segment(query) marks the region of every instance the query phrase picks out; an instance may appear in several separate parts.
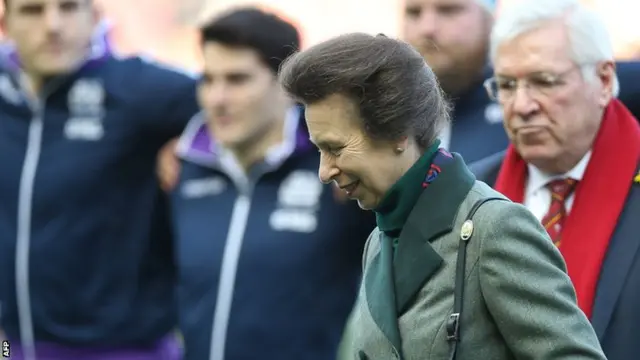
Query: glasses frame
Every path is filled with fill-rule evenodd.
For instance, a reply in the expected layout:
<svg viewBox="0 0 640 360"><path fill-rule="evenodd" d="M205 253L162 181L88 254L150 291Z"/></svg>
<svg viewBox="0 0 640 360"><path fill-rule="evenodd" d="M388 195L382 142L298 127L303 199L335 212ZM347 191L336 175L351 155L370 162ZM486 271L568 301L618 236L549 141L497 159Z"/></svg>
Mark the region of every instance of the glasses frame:
<svg viewBox="0 0 640 360"><path fill-rule="evenodd" d="M563 71L555 73L553 72L532 72L523 77L518 78L514 78L516 85L509 97L505 99L500 96L500 90L497 89L494 95L493 85L498 83L499 78L495 75L487 79L482 83L490 99L499 103L507 103L515 98L518 89L522 86L528 91L529 96L535 98L539 98L540 94L544 96L548 96L555 90L559 89L565 84L567 76L577 69L581 71L588 66L593 66L593 64L576 64ZM545 81L549 84L549 88L542 88L538 85L533 85L533 81L529 80L535 76L548 78ZM533 88L534 93L530 92Z"/></svg>

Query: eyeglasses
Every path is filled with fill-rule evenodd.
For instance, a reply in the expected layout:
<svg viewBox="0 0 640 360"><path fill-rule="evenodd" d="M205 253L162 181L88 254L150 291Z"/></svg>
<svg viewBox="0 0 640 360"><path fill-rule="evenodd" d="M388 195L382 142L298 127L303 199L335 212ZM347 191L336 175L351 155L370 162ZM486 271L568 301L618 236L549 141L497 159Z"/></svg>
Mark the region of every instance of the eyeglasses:
<svg viewBox="0 0 640 360"><path fill-rule="evenodd" d="M520 83L528 91L528 95L535 98L551 96L564 85L566 84L566 77L572 72L577 69L581 69L583 66L574 66L560 73L540 72L532 73L520 79L516 78L500 76L495 76L486 80L483 84L490 98L497 102L504 103L511 101L515 97Z"/></svg>

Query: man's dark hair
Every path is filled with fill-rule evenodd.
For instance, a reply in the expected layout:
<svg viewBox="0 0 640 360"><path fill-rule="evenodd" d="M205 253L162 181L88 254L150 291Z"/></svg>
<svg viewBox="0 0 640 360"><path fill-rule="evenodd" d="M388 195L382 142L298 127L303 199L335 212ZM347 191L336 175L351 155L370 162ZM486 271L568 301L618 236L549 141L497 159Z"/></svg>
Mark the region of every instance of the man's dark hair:
<svg viewBox="0 0 640 360"><path fill-rule="evenodd" d="M449 123L450 115L450 108L432 70L425 62L422 56L409 45L401 41L389 38L381 34L375 37L364 33L352 33L336 37L289 57L280 70L280 80L285 89L295 100L307 105L311 105L332 95L339 94L351 98L358 106L367 134L377 140L397 141L404 136L413 137L420 148L424 150L434 142L442 128Z"/></svg>
<svg viewBox="0 0 640 360"><path fill-rule="evenodd" d="M300 48L300 34L294 25L274 15L255 8L248 7L235 10L218 17L200 29L201 39L203 45L209 42L217 42L227 46L249 48L255 50L267 66L276 74L284 60Z"/></svg>

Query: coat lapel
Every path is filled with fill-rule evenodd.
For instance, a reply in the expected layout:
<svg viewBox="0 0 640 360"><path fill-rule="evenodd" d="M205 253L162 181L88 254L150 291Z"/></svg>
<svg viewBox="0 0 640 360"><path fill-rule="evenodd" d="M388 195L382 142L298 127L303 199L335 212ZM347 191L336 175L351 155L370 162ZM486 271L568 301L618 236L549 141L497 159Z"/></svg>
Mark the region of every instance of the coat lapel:
<svg viewBox="0 0 640 360"><path fill-rule="evenodd" d="M459 208L475 182L475 177L468 169L459 155L455 154L453 160L441 165L442 171L438 176L422 193L400 234L393 269L395 279L396 307L397 315L404 313L417 293L442 265L442 259L431 246L429 242L452 231Z"/></svg>
<svg viewBox="0 0 640 360"><path fill-rule="evenodd" d="M640 212L640 184L634 183L628 196L625 208L619 219L617 227L610 241L599 279L592 316L592 324L599 339L603 339L615 308L618 299L624 287L627 275L640 248L640 243L637 239L637 235L640 231L640 222L637 221L637 217Z"/></svg>
<svg viewBox="0 0 640 360"><path fill-rule="evenodd" d="M401 338L398 326L398 317L405 311L417 293L442 265L443 260L428 242L452 231L458 210L476 180L467 168L459 155L454 155L453 159L441 165L442 171L438 176L422 193L402 230L394 256L392 239L380 232L380 250L369 263L364 281L367 301L372 318L397 351L401 350Z"/></svg>
<svg viewBox="0 0 640 360"><path fill-rule="evenodd" d="M369 265L365 278L365 287L368 306L373 319L380 329L397 350L401 350L401 340L397 321L395 293L395 287L393 281L393 256L392 239L380 232L380 250L374 257Z"/></svg>

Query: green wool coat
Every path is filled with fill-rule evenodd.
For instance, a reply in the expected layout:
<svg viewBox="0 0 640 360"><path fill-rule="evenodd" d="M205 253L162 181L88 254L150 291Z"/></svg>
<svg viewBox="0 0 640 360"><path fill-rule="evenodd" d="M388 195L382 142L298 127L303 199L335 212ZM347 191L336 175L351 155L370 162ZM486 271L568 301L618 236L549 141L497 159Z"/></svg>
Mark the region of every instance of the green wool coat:
<svg viewBox="0 0 640 360"><path fill-rule="evenodd" d="M501 360L514 359L559 360L605 360L596 336L588 320L576 304L576 296L561 255L535 217L521 205L506 201L490 201L481 206L473 217L473 235L467 246L465 281L458 360ZM377 229L368 238L363 261L363 279L350 326L349 342L344 350L352 360L449 360L450 347L445 326L453 308L453 296L456 261L462 225L473 204L482 198L502 196L483 183L476 181L459 156L455 155L455 159L420 196L401 232L395 253L389 238Z"/></svg>

